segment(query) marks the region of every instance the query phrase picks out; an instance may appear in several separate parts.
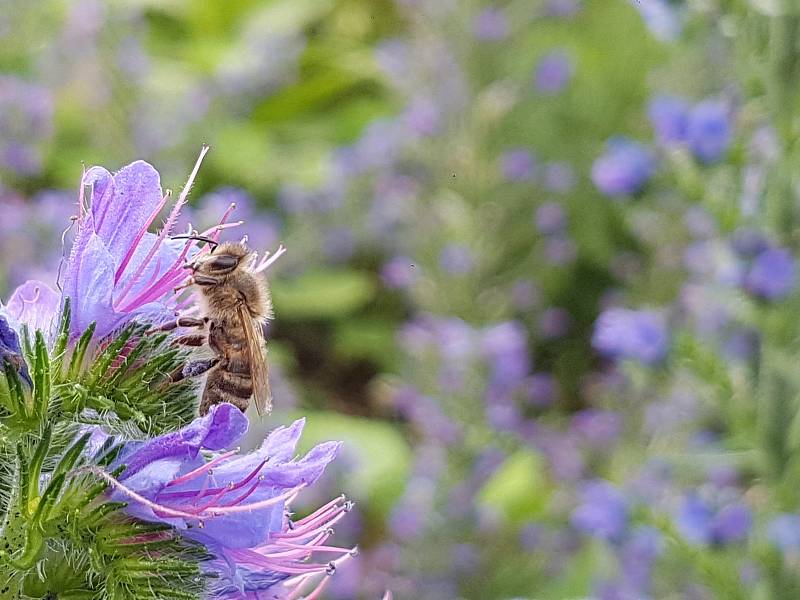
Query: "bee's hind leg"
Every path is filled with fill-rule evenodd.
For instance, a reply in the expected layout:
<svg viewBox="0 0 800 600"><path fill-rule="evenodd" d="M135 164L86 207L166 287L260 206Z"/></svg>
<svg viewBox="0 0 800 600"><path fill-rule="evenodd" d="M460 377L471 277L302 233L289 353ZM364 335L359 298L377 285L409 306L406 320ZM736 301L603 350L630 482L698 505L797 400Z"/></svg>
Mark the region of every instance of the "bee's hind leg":
<svg viewBox="0 0 800 600"><path fill-rule="evenodd" d="M195 360L189 362L173 371L169 376L168 383L174 383L180 381L186 378L196 377L203 374L215 366L219 362L219 358L215 357L215 358Z"/></svg>

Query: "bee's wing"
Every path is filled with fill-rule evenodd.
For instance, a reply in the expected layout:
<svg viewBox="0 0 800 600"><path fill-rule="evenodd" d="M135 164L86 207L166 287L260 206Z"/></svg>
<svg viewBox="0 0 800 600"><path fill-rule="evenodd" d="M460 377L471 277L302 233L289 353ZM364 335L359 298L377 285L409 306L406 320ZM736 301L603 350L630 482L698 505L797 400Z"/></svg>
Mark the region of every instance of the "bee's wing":
<svg viewBox="0 0 800 600"><path fill-rule="evenodd" d="M259 414L270 414L272 407L272 398L268 376L268 367L265 354L266 350L261 324L253 319L245 306L241 304L238 309L247 342L247 349L249 354L253 389L253 398Z"/></svg>

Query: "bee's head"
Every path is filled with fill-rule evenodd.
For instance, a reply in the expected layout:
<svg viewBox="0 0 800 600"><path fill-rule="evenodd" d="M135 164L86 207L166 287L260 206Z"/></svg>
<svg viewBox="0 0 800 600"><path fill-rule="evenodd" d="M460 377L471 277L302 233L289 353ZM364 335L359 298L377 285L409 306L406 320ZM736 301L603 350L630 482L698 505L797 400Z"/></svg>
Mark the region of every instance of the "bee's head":
<svg viewBox="0 0 800 600"><path fill-rule="evenodd" d="M197 275L205 275L209 277L222 277L232 273L242 266L248 264L248 258L252 254L248 248L242 243L236 242L226 242L214 246L210 252L202 256L187 264L187 267L191 269Z"/></svg>

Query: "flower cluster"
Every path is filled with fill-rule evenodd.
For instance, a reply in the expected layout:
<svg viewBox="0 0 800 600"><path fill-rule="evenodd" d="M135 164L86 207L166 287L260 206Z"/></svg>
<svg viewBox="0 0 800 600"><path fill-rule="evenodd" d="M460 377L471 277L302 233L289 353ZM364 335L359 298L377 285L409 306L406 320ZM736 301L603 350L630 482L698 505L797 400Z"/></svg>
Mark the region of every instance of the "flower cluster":
<svg viewBox="0 0 800 600"><path fill-rule="evenodd" d="M59 293L40 281L28 281L14 291L0 319L0 352L5 368L4 386L0 386L0 426L7 434L1 447L4 473L23 489L11 491L12 502L21 501L22 510L15 512L5 503L0 537L6 541L0 563L16 569L9 583L21 592L42 584L51 592L67 585L60 574L60 561L84 560L71 553L115 530L127 549L124 553L101 545L90 548L108 561L121 560L118 584L133 589L142 583L136 577L161 575L183 577L193 573L189 589L204 590L204 598L254 598L267 590L278 597L318 598L338 566L356 554L356 549L327 545L333 527L353 506L341 496L303 518L297 519L289 507L301 491L315 482L338 453L341 443L320 443L299 460L293 457L305 421L274 429L255 450L243 455L235 446L248 430L248 418L236 407L224 403L173 431L162 417L162 433L139 438L124 423L135 423L147 408L144 396L132 407L115 398L146 388L155 392L155 408L166 415L174 402L196 407L194 387L174 385L168 394L163 372L182 357L160 349L165 336L148 337L145 329L175 318L179 310L192 311L192 295L179 299L173 290L187 280L186 260L208 251L193 240L169 239L206 151L205 147L184 189L159 233L148 231L171 195L162 191L156 169L141 160L113 174L97 166L84 172L78 205L77 228ZM202 236L215 241L234 207L233 203ZM39 509L30 515L27 498L39 499L26 485L30 473L36 491L44 481ZM85 583L98 593L105 593L93 565L85 574ZM55 443L51 430L56 426L63 436L78 427L70 447ZM69 512L77 501L70 532L58 525L58 515ZM23 327L26 349L31 343L28 332L35 332L35 350L22 349L15 327ZM36 563L46 576L33 584L28 571ZM155 563L150 561L149 548L167 544ZM6 452L14 439L19 440L16 464ZM81 528L99 527L96 539ZM271 265L271 259L255 266L259 270ZM83 197L86 186L92 188L88 200ZM35 448L28 454L26 438ZM192 548L204 550L194 557Z"/></svg>

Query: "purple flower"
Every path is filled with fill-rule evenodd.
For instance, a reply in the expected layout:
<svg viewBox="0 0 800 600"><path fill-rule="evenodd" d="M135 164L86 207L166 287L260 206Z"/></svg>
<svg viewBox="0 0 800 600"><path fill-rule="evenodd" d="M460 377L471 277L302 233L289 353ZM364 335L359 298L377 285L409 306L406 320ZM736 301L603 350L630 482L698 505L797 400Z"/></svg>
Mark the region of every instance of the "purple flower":
<svg viewBox="0 0 800 600"><path fill-rule="evenodd" d="M490 376L492 383L508 387L518 384L528 373L530 369L530 357L527 342L527 332L519 322L511 321L489 327L484 331L481 343L484 355L491 366L492 372Z"/></svg>
<svg viewBox="0 0 800 600"><path fill-rule="evenodd" d="M677 527L681 534L689 541L698 544L722 545L742 540L747 537L752 523L752 515L748 507L739 503L728 504L718 509L710 505L693 493L685 497L682 503L677 516Z"/></svg>
<svg viewBox="0 0 800 600"><path fill-rule="evenodd" d="M534 178L536 170L536 162L534 156L527 150L520 148L506 151L500 158L500 169L503 176L506 180L513 182L518 182L529 181Z"/></svg>
<svg viewBox="0 0 800 600"><path fill-rule="evenodd" d="M655 159L650 149L642 144L623 137L613 137L607 143L605 153L594 161L591 175L594 183L601 193L612 198L632 195L641 191L654 174L656 166Z"/></svg>
<svg viewBox="0 0 800 600"><path fill-rule="evenodd" d="M732 137L732 126L729 108L722 102L717 100L706 100L694 106L689 113L686 125L686 138L688 146L696 158L703 163L712 163L722 159L730 144Z"/></svg>
<svg viewBox="0 0 800 600"><path fill-rule="evenodd" d="M666 357L669 345L669 334L664 316L654 311L613 308L602 312L596 322L591 344L600 354L613 359L633 359L651 365L660 362Z"/></svg>
<svg viewBox="0 0 800 600"><path fill-rule="evenodd" d="M552 375L545 373L538 373L529 377L527 381L527 397L532 406L543 408L553 404L558 394L558 384L556 380Z"/></svg>
<svg viewBox="0 0 800 600"><path fill-rule="evenodd" d="M546 13L548 16L565 18L575 16L582 8L582 0L549 0L546 6Z"/></svg>
<svg viewBox="0 0 800 600"><path fill-rule="evenodd" d="M9 322L7 315L0 304L0 371L7 363L18 372L22 379L32 386L32 382L29 374L27 365L22 358L22 352L18 335Z"/></svg>
<svg viewBox="0 0 800 600"><path fill-rule="evenodd" d="M279 584L295 587L332 571L355 551L324 545L331 532L329 528L349 510L349 504L339 497L304 519L292 522L288 507L302 489L316 481L339 451L341 443L328 442L316 446L300 459L292 458L304 424L303 420L273 430L259 448L245 455L230 449L247 431L248 419L233 405L223 403L212 407L209 413L181 429L143 442L129 442L114 463L127 465L118 479L95 467L84 468L112 484L111 500L128 501L127 512L136 518L169 524L184 535L204 545L215 558L202 564L205 572L216 579L211 585L211 598L246 598L246 594L265 590ZM337 554L341 557L327 563L307 562L312 555L320 552ZM93 444L101 443L102 439L93 437Z"/></svg>
<svg viewBox="0 0 800 600"><path fill-rule="evenodd" d="M539 326L542 336L548 339L552 339L562 337L568 333L572 324L571 316L567 310L559 307L550 307L543 312L539 320Z"/></svg>
<svg viewBox="0 0 800 600"><path fill-rule="evenodd" d="M442 120L440 111L434 102L427 98L423 97L418 97L413 99L407 107L403 115L405 123L410 130L421 136L427 137L435 135L440 129Z"/></svg>
<svg viewBox="0 0 800 600"><path fill-rule="evenodd" d="M473 31L477 39L484 41L497 41L505 39L508 36L510 28L506 13L501 8L491 7L483 10L475 19L473 23Z"/></svg>
<svg viewBox="0 0 800 600"><path fill-rule="evenodd" d="M381 273L381 278L387 287L396 289L409 287L413 284L417 276L417 270L414 263L409 257L403 256L398 256L391 259L382 266Z"/></svg>
<svg viewBox="0 0 800 600"><path fill-rule="evenodd" d="M629 518L629 508L627 500L620 490L605 480L594 480L585 484L580 494L581 503L571 514L571 524L578 530L592 536L610 541L619 540L627 529Z"/></svg>
<svg viewBox="0 0 800 600"><path fill-rule="evenodd" d="M779 300L786 297L793 291L796 281L796 266L794 258L788 250L781 248L766 249L756 256L745 278L745 287L753 295L768 300Z"/></svg>
<svg viewBox="0 0 800 600"><path fill-rule="evenodd" d="M546 242L545 251L548 262L553 265L560 266L566 265L573 262L576 258L578 252L576 244L567 236L550 237Z"/></svg>
<svg viewBox="0 0 800 600"><path fill-rule="evenodd" d="M688 102L680 98L667 95L657 95L650 103L648 107L648 116L660 142L665 145L670 145L685 142L690 109Z"/></svg>
<svg viewBox="0 0 800 600"><path fill-rule="evenodd" d="M800 553L800 515L784 513L779 515L770 521L767 527L767 533L769 540L785 554L796 554Z"/></svg>
<svg viewBox="0 0 800 600"><path fill-rule="evenodd" d="M22 175L35 175L40 171L42 164L41 153L36 143L48 138L52 131L53 100L48 89L43 86L9 76L0 76L0 164Z"/></svg>
<svg viewBox="0 0 800 600"><path fill-rule="evenodd" d="M97 337L103 337L129 321L142 316L154 321L173 318L178 302L173 289L189 277L182 264L197 251L194 240L176 242L168 237L182 207L207 148L204 148L186 185L159 235L148 232L149 228L169 199L169 194L162 194L158 172L144 160L132 163L113 175L101 167L92 167L83 175L76 237L73 243L60 296L45 283L29 281L15 291L8 306L13 317L48 332L49 326L56 322L58 313L66 298L71 298L71 335L76 337L95 321ZM83 191L88 185L92 190L88 203L84 202ZM202 233L215 237L224 224Z"/></svg>
<svg viewBox="0 0 800 600"><path fill-rule="evenodd" d="M546 202L538 207L536 211L535 220L537 229L543 234L548 235L562 233L567 225L567 218L564 209L559 203L553 202Z"/></svg>
<svg viewBox="0 0 800 600"><path fill-rule="evenodd" d="M662 41L671 41L676 39L680 36L682 29L682 24L681 19L676 9L671 4L669 0L631 0L631 3L639 12L646 25L654 37Z"/></svg>
<svg viewBox="0 0 800 600"><path fill-rule="evenodd" d="M452 243L444 247L440 254L439 261L440 267L446 272L455 275L463 275L469 273L474 267L474 258L469 248L463 245Z"/></svg>
<svg viewBox="0 0 800 600"><path fill-rule="evenodd" d="M534 78L536 87L540 92L548 94L554 94L563 90L571 80L574 72L574 66L572 58L562 50L555 50L543 56L540 60L536 67Z"/></svg>
<svg viewBox="0 0 800 600"><path fill-rule="evenodd" d="M616 412L593 409L586 409L573 416L570 429L589 445L595 447L609 447L616 442L621 432L622 424L620 415Z"/></svg>

